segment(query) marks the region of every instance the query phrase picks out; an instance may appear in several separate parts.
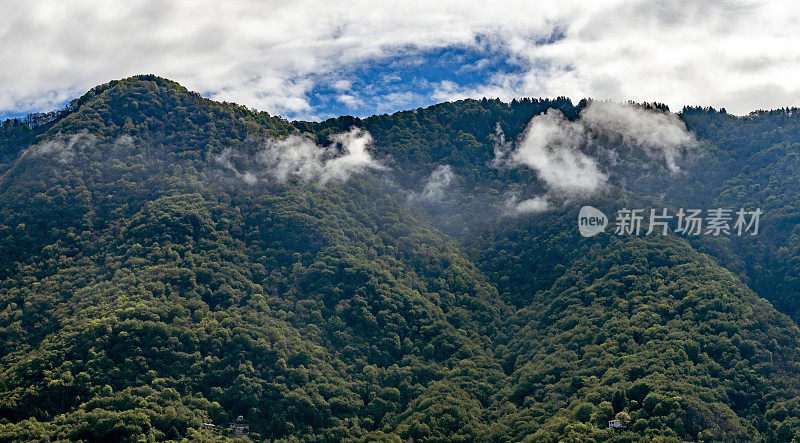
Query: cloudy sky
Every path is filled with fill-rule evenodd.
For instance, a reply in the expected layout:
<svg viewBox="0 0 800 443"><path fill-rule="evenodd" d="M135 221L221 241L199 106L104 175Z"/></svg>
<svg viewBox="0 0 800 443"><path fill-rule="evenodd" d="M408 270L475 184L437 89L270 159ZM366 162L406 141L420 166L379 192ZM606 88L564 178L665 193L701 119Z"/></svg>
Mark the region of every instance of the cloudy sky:
<svg viewBox="0 0 800 443"><path fill-rule="evenodd" d="M548 97L566 95L576 100L584 97L666 102L674 111L686 104L721 106L733 113L745 114L753 110L800 105L800 7L793 1L768 2L683 0L669 1L429 1L215 1L0 0L0 118L58 108L97 84L137 74L152 73L169 78L212 99L232 101L292 119L319 119L342 114L362 116L412 108L465 97Z"/></svg>

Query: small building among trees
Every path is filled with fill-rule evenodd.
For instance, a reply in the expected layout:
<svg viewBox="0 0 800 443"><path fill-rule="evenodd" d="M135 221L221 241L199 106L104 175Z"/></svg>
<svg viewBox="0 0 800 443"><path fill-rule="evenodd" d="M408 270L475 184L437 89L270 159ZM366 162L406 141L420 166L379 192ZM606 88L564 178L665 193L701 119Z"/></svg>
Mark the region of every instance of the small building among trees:
<svg viewBox="0 0 800 443"><path fill-rule="evenodd" d="M626 427L626 423L622 420L617 419L613 419L608 421L608 428L615 429L623 429Z"/></svg>
<svg viewBox="0 0 800 443"><path fill-rule="evenodd" d="M243 416L239 415L236 422L230 424L230 426L236 436L247 436L249 433L249 424L244 422Z"/></svg>

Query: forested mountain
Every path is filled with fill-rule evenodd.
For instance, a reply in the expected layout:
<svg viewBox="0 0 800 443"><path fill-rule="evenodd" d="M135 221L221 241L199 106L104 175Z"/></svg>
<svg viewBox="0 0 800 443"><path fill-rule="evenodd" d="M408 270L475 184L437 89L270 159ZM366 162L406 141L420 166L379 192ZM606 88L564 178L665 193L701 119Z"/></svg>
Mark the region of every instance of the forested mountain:
<svg viewBox="0 0 800 443"><path fill-rule="evenodd" d="M233 104L209 101L173 82L154 76L139 76L96 87L61 111L0 124L0 441L64 440L113 441L235 438L228 424L242 416L252 440L465 441L789 441L800 436L800 305L800 181L800 109L766 111L738 117L710 108L687 108L673 115L661 104L608 105L588 100L467 100L365 119L346 117L319 122L291 122ZM581 237L576 226L579 208L587 203L610 214L621 208L760 208L763 212L759 235L699 236L666 235ZM674 144L654 144L641 129L654 122L656 140L676 139ZM555 134L544 152L530 141L543 134ZM559 165L579 174L557 175ZM623 429L607 427L617 417Z"/></svg>

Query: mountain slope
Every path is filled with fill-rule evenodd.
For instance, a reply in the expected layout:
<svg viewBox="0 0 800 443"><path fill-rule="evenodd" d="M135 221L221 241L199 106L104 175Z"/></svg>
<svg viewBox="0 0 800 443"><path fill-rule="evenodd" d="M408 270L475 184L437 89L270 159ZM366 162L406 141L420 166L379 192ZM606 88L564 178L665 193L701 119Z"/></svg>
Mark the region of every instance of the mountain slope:
<svg viewBox="0 0 800 443"><path fill-rule="evenodd" d="M566 436L577 438L633 438L644 435L707 440L755 440L773 435L781 421L769 420L767 410L797 397L798 328L711 260L698 254L681 240L634 239L629 241L614 239L602 248L595 245L547 289L536 294L527 306L518 311L512 323L519 325L518 333L509 342L506 360L512 373L498 397L517 406L515 413L498 417L498 433L522 437L531 432L536 440L557 440ZM626 414L632 422L628 437L602 429L611 412ZM530 423L519 429L519 422Z"/></svg>
<svg viewBox="0 0 800 443"><path fill-rule="evenodd" d="M798 327L760 297L769 293L761 288L792 275L781 255L794 253L746 243L666 237L581 239L574 226L579 204L590 203L609 212L618 205L747 204L775 202L775 213L791 209L794 200L769 198L793 185L784 173L793 165L793 147L720 138L714 125L743 125L736 117L693 111L681 115L701 141L680 175L642 153L629 152L609 174L615 182L602 196L574 200L543 214L510 216L504 212L510 197L528 197L548 189L534 172L523 167L499 168L492 163L499 143L516 141L532 118L554 107L574 121L588 102L573 105L568 99L515 101L469 100L361 120L346 117L319 123L291 122L233 105L208 101L163 78L142 76L98 86L64 111L33 125L6 123L0 131L0 336L0 440L160 440L223 437L201 428L209 420L223 428L241 414L254 439L340 440L345 439L495 441L585 439L788 440L800 431ZM759 180L774 184L763 192L731 198L757 163ZM283 177L268 168L274 155L306 161ZM350 126L363 127L375 141L358 157L347 140L367 140ZM451 167L452 180L426 194L434 170ZM777 257L764 278L751 257ZM616 416L631 420L624 431L607 430L607 421ZM334 164L345 174L318 176L313 172ZM740 139L759 137L744 129Z"/></svg>

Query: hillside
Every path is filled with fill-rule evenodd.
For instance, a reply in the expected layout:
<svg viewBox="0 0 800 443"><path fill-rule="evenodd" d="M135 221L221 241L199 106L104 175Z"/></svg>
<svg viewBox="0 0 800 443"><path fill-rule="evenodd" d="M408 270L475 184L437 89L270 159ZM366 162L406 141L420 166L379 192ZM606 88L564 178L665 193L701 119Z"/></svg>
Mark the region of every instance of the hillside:
<svg viewBox="0 0 800 443"><path fill-rule="evenodd" d="M798 110L778 110L737 117L709 108L688 108L674 115L658 104L629 105L621 110L686 128L692 149L654 151L645 143L598 130L603 105L587 100L467 100L365 119L346 117L320 122L291 122L233 104L209 101L164 78L139 76L96 87L61 111L0 127L0 439L109 441L207 439L229 436L228 424L241 415L254 439L433 441L687 440L789 441L800 434L800 367L796 266L800 263L800 219L795 174L800 146ZM622 207L760 207L764 212L759 236L579 236L575 220L583 203L611 212ZM520 155L531 135L549 128L545 123L591 138L589 143L569 150L584 173L570 186L586 186L585 158L596 158L600 185L575 192ZM624 430L607 429L608 419L626 419ZM208 422L218 425L216 433L202 428Z"/></svg>

